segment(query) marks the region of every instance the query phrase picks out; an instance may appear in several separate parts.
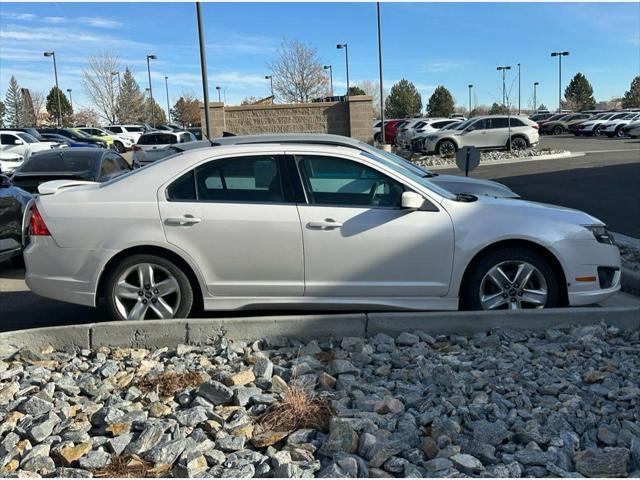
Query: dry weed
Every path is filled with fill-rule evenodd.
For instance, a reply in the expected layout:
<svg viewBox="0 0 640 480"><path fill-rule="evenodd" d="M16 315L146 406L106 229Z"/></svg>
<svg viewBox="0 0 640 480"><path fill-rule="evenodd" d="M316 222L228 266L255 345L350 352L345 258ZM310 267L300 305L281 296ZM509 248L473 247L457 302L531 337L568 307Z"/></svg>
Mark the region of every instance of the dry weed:
<svg viewBox="0 0 640 480"><path fill-rule="evenodd" d="M106 466L93 471L93 476L97 478L152 478L166 476L171 471L171 466L162 464L155 465L142 459L136 455L118 456L114 455Z"/></svg>
<svg viewBox="0 0 640 480"><path fill-rule="evenodd" d="M192 387L196 387L202 384L204 380L200 374L195 372L178 373L174 371L168 371L154 377L147 376L139 380L136 385L140 390L146 393L155 391L162 396L170 396L186 388Z"/></svg>
<svg viewBox="0 0 640 480"><path fill-rule="evenodd" d="M282 400L270 407L260 419L259 423L264 430L281 431L293 431L302 428L314 428L324 431L328 429L329 420L332 414L329 403L326 399L316 395L311 386L295 382L292 382L282 394Z"/></svg>

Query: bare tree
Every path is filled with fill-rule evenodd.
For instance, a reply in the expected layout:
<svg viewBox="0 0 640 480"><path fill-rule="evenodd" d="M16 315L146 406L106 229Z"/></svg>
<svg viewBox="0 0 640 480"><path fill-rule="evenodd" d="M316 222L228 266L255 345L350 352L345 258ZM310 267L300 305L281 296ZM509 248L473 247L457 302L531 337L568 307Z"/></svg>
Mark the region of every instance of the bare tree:
<svg viewBox="0 0 640 480"><path fill-rule="evenodd" d="M356 85L368 95L372 97L372 104L375 118L380 118L380 98L379 83L366 80L364 80L357 83Z"/></svg>
<svg viewBox="0 0 640 480"><path fill-rule="evenodd" d="M87 68L83 70L83 83L88 96L95 108L99 117L109 123L115 123L116 119L118 88L117 82L114 82L114 77L111 72L120 71L120 64L117 56L106 53L89 56Z"/></svg>
<svg viewBox="0 0 640 480"><path fill-rule="evenodd" d="M323 96L328 82L323 69L323 65L318 57L316 48L302 43L296 40L291 41L283 41L278 50L279 59L267 65L272 71L274 89L278 96L286 102L308 102L315 97Z"/></svg>
<svg viewBox="0 0 640 480"><path fill-rule="evenodd" d="M93 110L89 108L83 108L74 113L73 117L74 121L74 124L81 125L91 126L98 125L98 117L97 113Z"/></svg>
<svg viewBox="0 0 640 480"><path fill-rule="evenodd" d="M49 116L46 110L46 95L42 92L33 91L35 92L30 92L31 100L35 117L33 120L36 127L42 122L48 120Z"/></svg>

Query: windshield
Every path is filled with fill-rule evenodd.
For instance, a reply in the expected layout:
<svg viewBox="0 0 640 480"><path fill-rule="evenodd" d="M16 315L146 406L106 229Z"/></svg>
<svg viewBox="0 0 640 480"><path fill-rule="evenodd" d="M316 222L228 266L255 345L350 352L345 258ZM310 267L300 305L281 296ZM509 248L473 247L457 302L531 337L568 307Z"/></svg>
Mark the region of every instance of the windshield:
<svg viewBox="0 0 640 480"><path fill-rule="evenodd" d="M27 143L39 143L39 142L36 138L31 135L27 133L21 132L17 133L17 134L21 139Z"/></svg>
<svg viewBox="0 0 640 480"><path fill-rule="evenodd" d="M430 175L424 176L425 171L407 160L392 153L380 150L378 156L368 151L362 151L361 155L365 156L370 159L382 164L396 172L409 178L413 181L427 188L440 196L447 198L453 198L455 195L451 192L427 180Z"/></svg>
<svg viewBox="0 0 640 480"><path fill-rule="evenodd" d="M91 135L89 135L86 133L80 130L71 130L71 132L76 134L78 137L87 138L91 137Z"/></svg>
<svg viewBox="0 0 640 480"><path fill-rule="evenodd" d="M67 153L64 157L60 151L45 152L34 154L24 163L20 169L21 172L50 172L73 173L88 171L92 169L96 158L87 156L83 154Z"/></svg>
<svg viewBox="0 0 640 480"><path fill-rule="evenodd" d="M455 130L463 130L468 126L477 121L477 118L474 118L461 122L455 126L456 127L451 129Z"/></svg>
<svg viewBox="0 0 640 480"><path fill-rule="evenodd" d="M143 132L144 130L144 128L139 126L127 126L125 127L128 132Z"/></svg>

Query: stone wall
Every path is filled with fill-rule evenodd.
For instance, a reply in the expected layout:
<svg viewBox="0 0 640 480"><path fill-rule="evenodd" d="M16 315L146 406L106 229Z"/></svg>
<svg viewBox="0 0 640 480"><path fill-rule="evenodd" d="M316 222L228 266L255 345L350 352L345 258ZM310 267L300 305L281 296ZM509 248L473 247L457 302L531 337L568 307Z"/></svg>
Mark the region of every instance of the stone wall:
<svg viewBox="0 0 640 480"><path fill-rule="evenodd" d="M356 96L349 98L349 102L326 102L293 104L226 106L218 102L210 102L209 108L211 125L209 139L221 136L223 131L241 135L272 133L325 133L349 136L369 143L373 143L373 111L371 96ZM204 126L204 109L202 109L202 123Z"/></svg>

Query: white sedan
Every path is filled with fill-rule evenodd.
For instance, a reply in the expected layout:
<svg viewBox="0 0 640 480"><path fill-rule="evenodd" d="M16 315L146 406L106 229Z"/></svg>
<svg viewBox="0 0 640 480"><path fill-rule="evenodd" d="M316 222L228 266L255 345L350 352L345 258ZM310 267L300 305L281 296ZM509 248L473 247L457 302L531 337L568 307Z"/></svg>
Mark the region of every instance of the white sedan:
<svg viewBox="0 0 640 480"><path fill-rule="evenodd" d="M620 289L620 254L604 223L580 211L521 200L451 193L401 165L352 148L303 144L265 144L209 147L176 154L103 184L63 181L44 183L25 220L30 225L25 252L26 282L35 294L92 307L103 301L114 319L186 318L195 304L207 310L268 309L410 309L419 310L494 309L521 309L594 304L609 297Z"/></svg>

